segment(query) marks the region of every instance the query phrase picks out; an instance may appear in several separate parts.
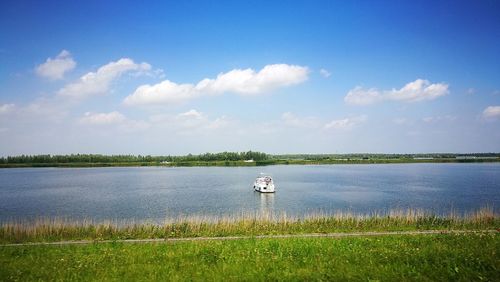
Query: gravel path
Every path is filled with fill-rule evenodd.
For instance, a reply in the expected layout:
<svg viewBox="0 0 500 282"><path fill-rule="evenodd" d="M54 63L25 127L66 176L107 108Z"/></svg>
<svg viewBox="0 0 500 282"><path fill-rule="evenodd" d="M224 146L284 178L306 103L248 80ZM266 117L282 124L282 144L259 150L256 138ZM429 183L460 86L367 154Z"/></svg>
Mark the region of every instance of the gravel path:
<svg viewBox="0 0 500 282"><path fill-rule="evenodd" d="M18 243L10 244L0 244L0 247L30 246L53 245L80 245L100 243L110 243L114 242L121 243L170 243L181 242L204 241L240 240L251 239L271 239L294 238L336 238L355 237L378 236L411 235L451 234L490 233L498 233L498 230L426 230L422 231L407 231L369 232L330 233L291 234L277 235L238 236L212 237L173 238L143 239L102 240L89 240L69 241L47 242Z"/></svg>

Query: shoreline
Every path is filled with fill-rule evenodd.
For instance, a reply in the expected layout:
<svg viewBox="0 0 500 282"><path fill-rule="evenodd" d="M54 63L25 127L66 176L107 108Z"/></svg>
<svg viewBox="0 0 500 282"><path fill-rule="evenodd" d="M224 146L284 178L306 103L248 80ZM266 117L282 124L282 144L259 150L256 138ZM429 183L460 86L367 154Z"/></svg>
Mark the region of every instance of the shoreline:
<svg viewBox="0 0 500 282"><path fill-rule="evenodd" d="M269 214L247 214L238 216L212 217L197 216L189 217L166 218L164 222L159 224L133 221L125 222L110 221L76 220L57 218L43 218L33 221L16 220L9 222L0 223L0 245L16 243L94 240L158 239L179 238L214 237L309 234L316 233L322 234L335 233L419 231L434 230L500 230L500 217L492 207L487 206L464 214L458 214L452 211L446 215L439 215L421 210L410 209L406 210L391 210L385 213L358 214L347 212L338 212L331 214L311 214L301 218L287 215Z"/></svg>
<svg viewBox="0 0 500 282"><path fill-rule="evenodd" d="M332 165L355 164L404 164L427 163L500 163L500 158L494 159L462 159L444 158L442 159L427 159L423 160L417 159L371 159L349 160L272 160L248 162L240 161L188 161L164 163L160 162L121 162L117 163L111 162L96 162L88 163L82 162L74 163L70 162L66 163L6 163L0 164L0 168L37 168L50 167L73 168L100 167L247 167L260 166L283 165Z"/></svg>

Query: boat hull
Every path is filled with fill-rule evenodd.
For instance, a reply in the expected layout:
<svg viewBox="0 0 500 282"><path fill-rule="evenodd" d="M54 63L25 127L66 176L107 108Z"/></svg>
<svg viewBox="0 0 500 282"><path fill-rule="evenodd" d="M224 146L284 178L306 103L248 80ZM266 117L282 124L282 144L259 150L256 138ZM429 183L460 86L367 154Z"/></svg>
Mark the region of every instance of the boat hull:
<svg viewBox="0 0 500 282"><path fill-rule="evenodd" d="M254 185L254 190L261 193L273 193L275 192L275 188L273 184L265 186L259 185Z"/></svg>

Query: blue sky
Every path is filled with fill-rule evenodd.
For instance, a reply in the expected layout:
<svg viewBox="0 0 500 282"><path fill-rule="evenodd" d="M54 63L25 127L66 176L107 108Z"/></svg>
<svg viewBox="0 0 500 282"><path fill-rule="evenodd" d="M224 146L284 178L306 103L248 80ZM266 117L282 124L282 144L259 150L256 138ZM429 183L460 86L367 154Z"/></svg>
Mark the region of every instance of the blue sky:
<svg viewBox="0 0 500 282"><path fill-rule="evenodd" d="M272 153L329 153L500 152L500 4L496 1L332 1L194 1L127 3L123 1L88 1L81 3L58 1L3 1L0 5L0 155L52 153L152 154L156 155L256 150Z"/></svg>

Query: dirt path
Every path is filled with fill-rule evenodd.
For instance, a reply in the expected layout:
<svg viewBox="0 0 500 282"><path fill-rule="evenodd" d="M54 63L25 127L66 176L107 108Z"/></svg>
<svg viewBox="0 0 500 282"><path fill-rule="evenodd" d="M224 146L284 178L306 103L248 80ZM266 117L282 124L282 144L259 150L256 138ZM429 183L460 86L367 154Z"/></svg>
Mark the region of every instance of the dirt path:
<svg viewBox="0 0 500 282"><path fill-rule="evenodd" d="M99 243L110 243L114 242L121 243L170 243L181 242L204 241L240 240L249 239L271 239L294 238L336 238L355 237L378 236L411 235L453 234L489 233L498 233L498 230L426 230L424 231L407 231L369 232L332 233L325 233L295 234L273 235L241 236L211 237L178 238L154 239L134 239L112 240L89 240L69 241L47 242L20 243L0 245L0 247L30 246L51 245L81 245Z"/></svg>

